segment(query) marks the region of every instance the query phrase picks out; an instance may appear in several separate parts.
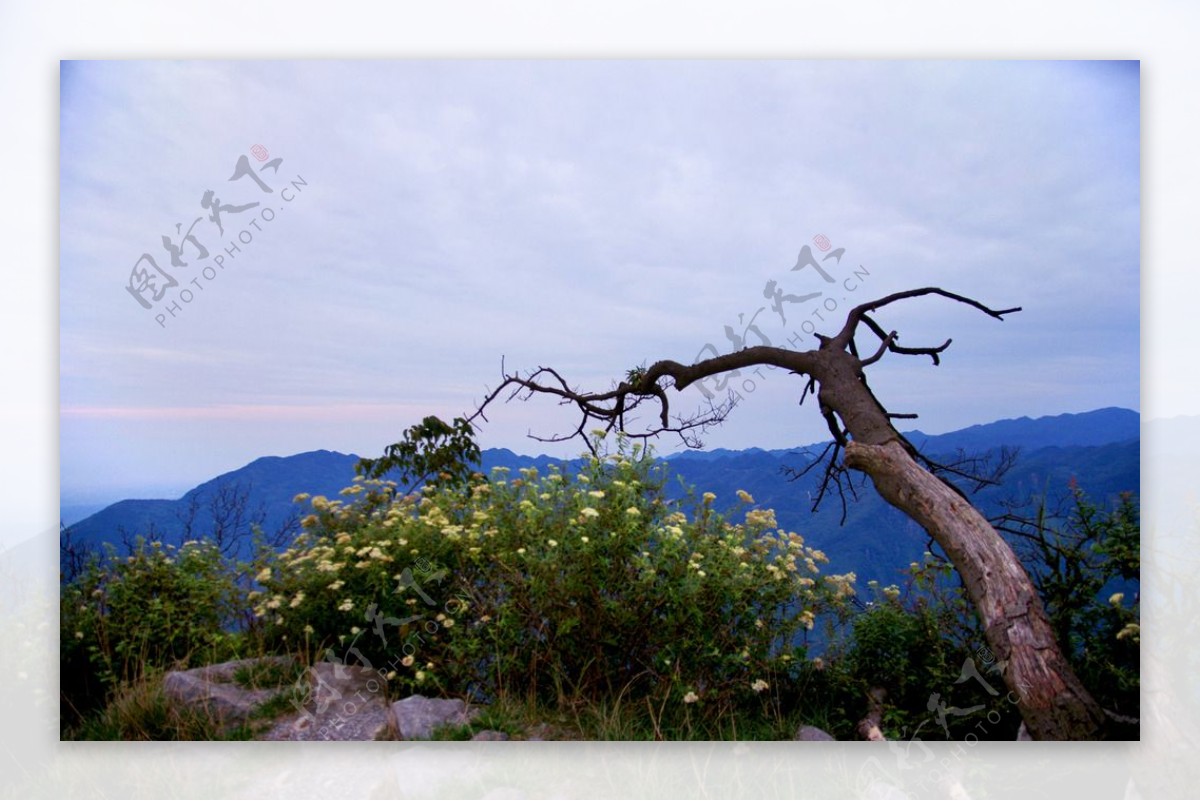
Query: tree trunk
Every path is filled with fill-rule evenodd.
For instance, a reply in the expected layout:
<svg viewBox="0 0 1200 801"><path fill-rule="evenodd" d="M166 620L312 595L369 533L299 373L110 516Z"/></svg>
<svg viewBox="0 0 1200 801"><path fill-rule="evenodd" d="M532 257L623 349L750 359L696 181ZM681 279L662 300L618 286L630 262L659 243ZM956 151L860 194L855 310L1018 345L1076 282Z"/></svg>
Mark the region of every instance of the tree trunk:
<svg viewBox="0 0 1200 801"><path fill-rule="evenodd" d="M867 473L883 498L919 522L944 550L957 569L983 623L987 643L1001 665L1010 700L1015 700L1033 739L1045 740L1097 739L1104 721L1102 710L1078 680L1056 642L1052 628L1030 578L1008 544L972 505L917 463L897 439L878 444L853 441L846 446L845 466Z"/></svg>

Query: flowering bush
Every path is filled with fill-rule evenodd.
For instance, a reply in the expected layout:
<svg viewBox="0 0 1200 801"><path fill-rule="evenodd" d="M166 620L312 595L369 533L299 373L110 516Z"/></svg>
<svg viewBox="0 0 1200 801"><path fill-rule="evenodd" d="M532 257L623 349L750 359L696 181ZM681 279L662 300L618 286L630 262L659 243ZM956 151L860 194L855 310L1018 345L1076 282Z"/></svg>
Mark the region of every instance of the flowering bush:
<svg viewBox="0 0 1200 801"><path fill-rule="evenodd" d="M731 518L717 511L711 492L687 509L664 498L662 467L622 438L615 453L588 459L578 473L495 470L490 479L477 474L465 487L431 487L407 496L377 478L344 490L351 502L301 497L312 509L296 546L258 565L262 591L253 601L272 641L306 645L339 660L365 662L388 673L404 690L469 694L482 701L506 694L562 705L605 698L650 699L661 708L722 711L770 698L779 676L795 668L795 647L820 611L846 603L854 576L820 576L824 554L806 546L801 536L778 529L773 511L756 508L750 495L741 492Z"/></svg>
<svg viewBox="0 0 1200 801"><path fill-rule="evenodd" d="M113 550L103 562L95 561L62 590L60 604L60 643L65 721L77 717L102 701L120 682L132 683L149 671L182 665L188 667L219 660L228 655L236 639L229 629L246 604L231 569L213 542L190 541L179 547L140 540L130 554L119 557Z"/></svg>

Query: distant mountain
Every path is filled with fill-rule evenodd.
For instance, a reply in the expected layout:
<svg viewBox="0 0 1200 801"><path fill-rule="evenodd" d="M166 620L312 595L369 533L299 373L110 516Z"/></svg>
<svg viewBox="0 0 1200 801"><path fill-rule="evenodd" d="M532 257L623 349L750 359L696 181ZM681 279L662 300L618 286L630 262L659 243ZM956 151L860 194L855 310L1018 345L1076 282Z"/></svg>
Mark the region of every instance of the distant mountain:
<svg viewBox="0 0 1200 801"><path fill-rule="evenodd" d="M62 503L60 506L60 522L64 525L68 526L85 519L98 512L106 508L110 504L98 503Z"/></svg>
<svg viewBox="0 0 1200 801"><path fill-rule="evenodd" d="M862 582L872 577L888 584L926 549L926 536L918 525L879 498L869 483L856 476L858 500L849 499L844 514L838 494L825 498L817 511L811 509L821 481L819 468L798 480L790 480L783 469L803 469L821 448L821 443L792 449L692 452L674 456L667 461L673 475L667 493L676 500L686 497L688 487L717 493L717 508L734 508L737 489L749 491L758 506L774 508L781 527L802 533L811 545L826 551L836 572L855 571ZM1139 492L1140 432L1139 414L1128 410L1104 409L1086 413L999 421L933 436L911 431L905 435L932 458L954 459L960 450L978 456L1005 446L1022 449L1001 485L973 494L972 499L988 516L1002 512L1006 506L1044 497L1053 500L1066 494L1072 477L1096 502L1104 503L1124 491ZM334 496L353 481L357 456L327 451L316 451L288 457L264 457L198 486L177 500L124 500L68 527L74 540L94 545L140 534L174 540L182 536L187 518L194 518L193 536L214 524L209 511L233 497L243 497L243 514L255 517L267 533L293 527L299 509L291 501L298 492ZM482 469L536 467L543 471L551 464L562 464L569 473L579 464L545 456L525 457L506 449L489 449L482 454Z"/></svg>
<svg viewBox="0 0 1200 801"><path fill-rule="evenodd" d="M1002 420L987 424L974 426L941 435L928 435L918 430L903 433L915 446L933 453L948 453L960 448L968 450L993 448L998 444L1030 450L1052 446L1093 446L1139 439L1141 422L1139 413L1130 410L1110 407L1080 414L1064 414L1033 419L1026 417Z"/></svg>
<svg viewBox="0 0 1200 801"><path fill-rule="evenodd" d="M732 450L724 448L719 448L711 450L688 450L669 455L665 458L670 461L713 461L731 457L747 455L774 454L787 453L787 450L778 450L770 451L755 447L743 450Z"/></svg>
<svg viewBox="0 0 1200 801"><path fill-rule="evenodd" d="M901 431L902 435L923 452L933 454L952 454L962 450L968 453L1004 446L1028 451L1051 446L1080 446L1099 445L1140 439L1141 416L1132 410L1109 407L1089 412L1032 418L1026 417L999 420L933 436L919 430ZM671 461L712 461L739 455L769 454L783 456L808 451L818 454L828 441L784 449L766 450L759 448L740 450L716 449L709 451L685 451L665 457Z"/></svg>
<svg viewBox="0 0 1200 801"><path fill-rule="evenodd" d="M72 540L85 546L98 547L106 543L116 544L140 536L174 542L184 537L190 520L193 536L197 537L221 523L248 531L250 523L257 523L265 533L294 532L297 509L292 499L302 491L336 497L340 490L352 484L358 457L325 450L319 450L286 457L262 457L239 469L223 474L192 489L176 500L122 500L68 527ZM242 556L249 555L249 540L240 550Z"/></svg>

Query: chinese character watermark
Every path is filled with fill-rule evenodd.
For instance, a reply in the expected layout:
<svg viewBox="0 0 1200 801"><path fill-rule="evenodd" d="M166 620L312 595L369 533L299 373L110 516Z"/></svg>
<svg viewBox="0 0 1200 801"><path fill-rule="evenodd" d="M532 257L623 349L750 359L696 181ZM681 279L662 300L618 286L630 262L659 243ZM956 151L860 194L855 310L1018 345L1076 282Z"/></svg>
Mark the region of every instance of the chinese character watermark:
<svg viewBox="0 0 1200 801"><path fill-rule="evenodd" d="M885 781L897 787L906 787L920 794L931 793L963 767L963 756L1005 720L1005 716L996 708L988 708L988 704L977 704L963 708L947 703L940 692L932 692L926 705L931 717L920 722L910 734L905 730L902 739L888 740L888 747L896 765L891 771L875 756L867 760L858 776L859 792L866 792L873 783ZM1002 666L987 646L980 646L973 657L966 657L953 684L958 685L973 681L990 697L1014 706L1021 702L1021 693L1028 689L1022 686L1002 694L983 674L1000 674ZM940 728L946 740L959 743L941 760L918 736L928 723ZM959 740L951 735L950 718L980 718Z"/></svg>
<svg viewBox="0 0 1200 801"><path fill-rule="evenodd" d="M728 353L754 346L800 347L816 334L816 325L847 303L849 294L857 291L871 272L861 265L848 271L841 266L845 248L834 248L828 236L817 234L812 241L823 255L819 259L808 244L802 247L795 263L784 277L767 279L760 295L767 303L751 311L738 313L736 324L723 325ZM743 376L740 369L696 381L695 385L708 403L718 402L718 395L725 395L721 401L732 408L754 392L767 377L763 370L774 370L770 365L749 370L752 375ZM721 350L711 342L701 347L693 361L697 362L722 355ZM814 285L810 277L821 281Z"/></svg>
<svg viewBox="0 0 1200 801"><path fill-rule="evenodd" d="M264 205L263 199L246 202L225 202L213 188L207 188L200 194L199 207L206 213L175 224L174 233L161 234L161 245L167 255L161 264L149 250L138 256L130 270L125 289L144 311L156 312L152 318L161 328L165 328L169 318L174 319L223 271L253 242L256 233L266 232L262 224L270 224L309 184L300 174L277 190L263 180L262 173L270 169L272 180L277 179L283 159L279 157L267 161L270 152L259 143L250 149L256 160L267 163L255 170L246 155L240 155L226 183L248 179L261 194L277 198L283 205ZM225 232L227 223L231 225L228 239ZM244 226L234 234L234 227Z"/></svg>

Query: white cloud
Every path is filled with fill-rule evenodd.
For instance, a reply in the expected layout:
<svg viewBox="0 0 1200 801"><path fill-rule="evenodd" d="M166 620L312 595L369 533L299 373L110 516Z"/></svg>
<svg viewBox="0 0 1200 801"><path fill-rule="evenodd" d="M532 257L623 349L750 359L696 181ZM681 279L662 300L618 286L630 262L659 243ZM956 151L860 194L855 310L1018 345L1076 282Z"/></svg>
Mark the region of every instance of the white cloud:
<svg viewBox="0 0 1200 801"><path fill-rule="evenodd" d="M838 277L861 265L870 272L854 292L830 290L841 307L916 285L937 284L993 304L1027 307L1002 325L947 302L927 300L881 314L910 342L956 338L938 396L900 394L930 430L1027 412L1031 393L998 391L1001 386L1051 387L1065 409L1136 402L1138 307L1138 84L1136 67L1081 62L124 62L75 64L64 72L62 120L62 404L80 408L227 408L230 404L338 409L373 403L465 411L496 378L502 355L511 369L554 363L584 385L598 385L647 358L692 359L706 343L728 348L722 329L763 306L766 279L787 280L792 292L827 290L813 274L788 272L800 247L820 232L847 249ZM215 187L227 202L270 203L278 215L163 329L121 287L143 250L169 264L158 238L200 214L199 195ZM821 436L820 422L780 377L710 439L711 445L778 445L779 421L798 418L793 442ZM182 435L164 418L116 438L102 461L159 469L175 458L161 443ZM227 180L237 158L258 142L284 160L277 174L263 174L276 188L300 175L308 182L293 204ZM495 412L483 444L536 450L523 436L537 421L511 406ZM377 450L398 434L359 420L329 420L330 449L375 440ZM268 441L214 422L186 432L253 459ZM886 365L879 381L923 386L923 365ZM224 241L203 221L213 257L250 219L230 212ZM995 377L997 392L978 392L983 373ZM296 451L311 441L312 425L295 435ZM64 476L75 450L64 430ZM271 444L288 441L283 425L272 427Z"/></svg>

